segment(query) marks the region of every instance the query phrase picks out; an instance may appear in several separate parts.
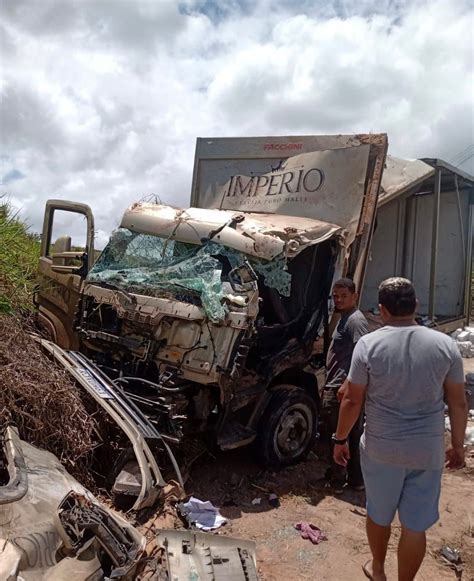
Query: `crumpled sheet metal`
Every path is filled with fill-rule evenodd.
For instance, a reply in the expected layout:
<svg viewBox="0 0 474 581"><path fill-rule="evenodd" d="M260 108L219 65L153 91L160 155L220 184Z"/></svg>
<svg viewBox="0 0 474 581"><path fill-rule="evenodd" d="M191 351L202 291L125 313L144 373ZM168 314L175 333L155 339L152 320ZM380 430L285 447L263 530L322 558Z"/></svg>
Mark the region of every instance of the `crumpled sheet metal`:
<svg viewBox="0 0 474 581"><path fill-rule="evenodd" d="M274 214L198 208L181 209L159 204L135 203L125 213L120 226L137 232L153 234L163 237L194 244L200 244L218 229L222 230L215 236L214 241L250 256L270 260L281 254L294 256L310 245L322 242L335 235L343 235L343 230L340 226L312 219L295 216L290 217Z"/></svg>
<svg viewBox="0 0 474 581"><path fill-rule="evenodd" d="M162 551L163 557L158 567L160 574L168 576L158 576L157 579L167 579L174 581L220 581L224 580L241 581L258 581L255 547L255 543L251 541L192 531L168 530L159 530L157 537L157 542Z"/></svg>
<svg viewBox="0 0 474 581"><path fill-rule="evenodd" d="M145 538L120 516L99 503L92 494L68 474L54 455L20 440L16 429L9 427L5 430L4 447L8 462L10 477L16 479L13 464L17 464L18 454L23 456L27 488L26 493L15 500L9 494L3 495L8 486L0 486L0 579L11 581L48 581L70 579L77 581L103 578L103 571L98 553L98 545L94 537L85 542L78 552L70 551L70 540L59 520L58 509L64 498L72 493L104 511L112 518L118 527L135 540L137 555L141 556L145 547ZM130 568L130 575L124 575L121 579L133 579L133 574Z"/></svg>

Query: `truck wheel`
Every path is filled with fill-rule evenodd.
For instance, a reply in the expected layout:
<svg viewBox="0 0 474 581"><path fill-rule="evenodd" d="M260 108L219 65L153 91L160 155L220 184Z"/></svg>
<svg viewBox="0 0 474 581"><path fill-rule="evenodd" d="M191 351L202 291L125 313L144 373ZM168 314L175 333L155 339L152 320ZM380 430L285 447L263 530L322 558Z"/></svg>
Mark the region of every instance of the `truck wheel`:
<svg viewBox="0 0 474 581"><path fill-rule="evenodd" d="M317 423L318 417L316 403L304 389L290 385L280 385L273 390L272 397L261 419L256 444L256 450L259 460L267 467L277 469L296 463L305 457L312 445L317 432Z"/></svg>

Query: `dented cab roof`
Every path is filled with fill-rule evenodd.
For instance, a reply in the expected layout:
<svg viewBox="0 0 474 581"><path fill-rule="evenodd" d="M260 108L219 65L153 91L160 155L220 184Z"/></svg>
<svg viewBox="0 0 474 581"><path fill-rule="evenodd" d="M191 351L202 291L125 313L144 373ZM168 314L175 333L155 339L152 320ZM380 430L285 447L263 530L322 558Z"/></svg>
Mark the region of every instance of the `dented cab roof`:
<svg viewBox="0 0 474 581"><path fill-rule="evenodd" d="M248 255L270 260L282 254L290 258L298 254L307 247L324 241L334 236L343 237L344 231L340 226L308 218L273 214L242 212L227 210L192 208L183 209L166 205L147 203L134 203L124 214L120 227L141 233L154 235L173 240L200 245L211 238L215 242L234 249Z"/></svg>

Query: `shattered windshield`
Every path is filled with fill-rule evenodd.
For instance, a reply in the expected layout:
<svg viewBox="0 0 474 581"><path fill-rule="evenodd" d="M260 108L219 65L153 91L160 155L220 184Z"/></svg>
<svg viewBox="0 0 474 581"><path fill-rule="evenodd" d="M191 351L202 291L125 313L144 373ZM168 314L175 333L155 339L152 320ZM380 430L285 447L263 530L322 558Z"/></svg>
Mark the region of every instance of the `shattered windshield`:
<svg viewBox="0 0 474 581"><path fill-rule="evenodd" d="M150 296L172 297L185 302L202 305L210 319L214 321L222 320L226 313L222 300L225 294L222 283L230 269L243 263L246 258L240 253L211 242L202 246L164 239L153 235L136 233L122 227L114 232L108 244L91 270L88 276L89 281L113 285L130 292L145 293Z"/></svg>
<svg viewBox="0 0 474 581"><path fill-rule="evenodd" d="M108 244L89 273L87 281L107 284L132 293L145 293L149 296L167 297L202 306L211 320L217 322L225 319L226 311L223 299L228 292L223 285L230 270L241 265L247 260L268 286L274 288L283 296L290 296L291 276L287 270L286 260L280 257L269 262L247 256L235 250L210 241L201 246L162 238L154 235L137 233L121 227L113 233Z"/></svg>

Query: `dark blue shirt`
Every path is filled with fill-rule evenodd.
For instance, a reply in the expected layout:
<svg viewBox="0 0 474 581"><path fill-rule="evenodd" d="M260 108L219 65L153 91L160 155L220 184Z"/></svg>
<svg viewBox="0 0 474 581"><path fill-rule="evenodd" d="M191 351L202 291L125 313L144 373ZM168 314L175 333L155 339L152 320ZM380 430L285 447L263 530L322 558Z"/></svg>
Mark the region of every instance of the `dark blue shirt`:
<svg viewBox="0 0 474 581"><path fill-rule="evenodd" d="M360 310L354 308L354 310L341 316L341 318L334 331L327 356L326 367L327 372L326 389L337 390L345 380L349 372L352 356L355 345L360 338L368 332L368 324L366 318Z"/></svg>

